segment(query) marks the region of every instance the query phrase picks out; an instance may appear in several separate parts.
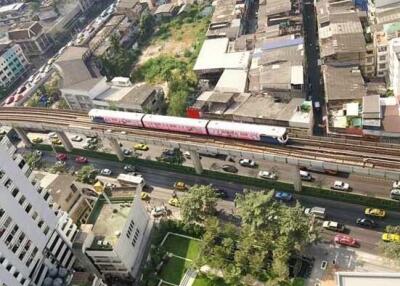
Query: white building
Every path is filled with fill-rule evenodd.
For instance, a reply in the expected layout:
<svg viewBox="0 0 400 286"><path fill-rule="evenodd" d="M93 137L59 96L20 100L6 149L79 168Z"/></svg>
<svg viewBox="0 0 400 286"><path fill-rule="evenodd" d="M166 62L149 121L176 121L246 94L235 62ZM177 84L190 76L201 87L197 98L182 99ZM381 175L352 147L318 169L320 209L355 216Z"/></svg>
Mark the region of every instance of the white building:
<svg viewBox="0 0 400 286"><path fill-rule="evenodd" d="M7 87L13 83L24 74L29 64L29 63L23 52L21 48L18 44L5 44L0 46L0 86Z"/></svg>
<svg viewBox="0 0 400 286"><path fill-rule="evenodd" d="M6 136L0 141L0 285L15 286L19 285L30 286L42 285L49 269L58 266L70 269L74 262L74 258L71 248L71 239L75 236L76 227L64 212L60 211L55 212L51 207L52 199L49 193L40 187L31 170L21 155L15 153L16 149L10 142Z"/></svg>
<svg viewBox="0 0 400 286"><path fill-rule="evenodd" d="M395 96L400 96L400 38L395 38L389 41L389 78L390 86L393 90Z"/></svg>

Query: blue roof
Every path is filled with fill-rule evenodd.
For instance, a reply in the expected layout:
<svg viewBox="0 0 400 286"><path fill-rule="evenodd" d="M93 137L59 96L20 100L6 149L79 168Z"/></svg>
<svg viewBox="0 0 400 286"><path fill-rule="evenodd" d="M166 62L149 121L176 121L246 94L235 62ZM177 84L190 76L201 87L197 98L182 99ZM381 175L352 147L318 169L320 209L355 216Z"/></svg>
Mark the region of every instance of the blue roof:
<svg viewBox="0 0 400 286"><path fill-rule="evenodd" d="M301 38L287 39L280 39L272 41L268 41L264 42L262 46L262 50L270 50L285 47L287 47L299 45L304 43L304 39L300 37Z"/></svg>

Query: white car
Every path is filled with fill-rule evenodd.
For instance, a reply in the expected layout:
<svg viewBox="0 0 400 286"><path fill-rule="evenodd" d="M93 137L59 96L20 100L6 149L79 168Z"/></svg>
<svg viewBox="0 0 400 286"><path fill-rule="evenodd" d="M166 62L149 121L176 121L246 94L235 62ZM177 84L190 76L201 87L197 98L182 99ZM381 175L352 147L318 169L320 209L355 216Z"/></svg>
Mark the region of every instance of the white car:
<svg viewBox="0 0 400 286"><path fill-rule="evenodd" d="M239 162L240 165L246 167L255 167L256 165L255 161L254 161L250 159L240 159Z"/></svg>
<svg viewBox="0 0 400 286"><path fill-rule="evenodd" d="M57 133L55 132L50 132L48 135L49 138L54 139L58 139Z"/></svg>
<svg viewBox="0 0 400 286"><path fill-rule="evenodd" d="M34 78L33 83L35 84L39 83L42 78L40 74L39 74Z"/></svg>
<svg viewBox="0 0 400 286"><path fill-rule="evenodd" d="M397 180L393 182L392 188L395 189L400 189L400 181L398 180Z"/></svg>
<svg viewBox="0 0 400 286"><path fill-rule="evenodd" d="M348 183L347 183L340 181L335 181L332 187L330 188L334 190L345 191L350 191L351 189Z"/></svg>
<svg viewBox="0 0 400 286"><path fill-rule="evenodd" d="M83 138L81 136L77 135L76 135L72 137L71 136L71 141L78 142L84 141L83 140Z"/></svg>
<svg viewBox="0 0 400 286"><path fill-rule="evenodd" d="M265 179L269 179L276 180L278 177L276 173L268 171L260 171L258 174L259 177Z"/></svg>
<svg viewBox="0 0 400 286"><path fill-rule="evenodd" d="M100 173L101 175L105 176L109 176L113 173L112 172L111 170L106 168L107 169L102 169Z"/></svg>

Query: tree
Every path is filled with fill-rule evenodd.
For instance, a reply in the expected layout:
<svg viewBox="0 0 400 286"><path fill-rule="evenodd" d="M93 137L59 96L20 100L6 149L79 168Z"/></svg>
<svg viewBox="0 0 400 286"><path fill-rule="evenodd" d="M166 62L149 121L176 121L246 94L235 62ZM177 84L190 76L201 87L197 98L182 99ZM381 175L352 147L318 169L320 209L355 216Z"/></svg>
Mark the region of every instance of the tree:
<svg viewBox="0 0 400 286"><path fill-rule="evenodd" d="M154 16L150 13L149 12L145 12L141 15L139 24L140 34L140 41L143 42L147 41L153 33L154 32L155 22Z"/></svg>
<svg viewBox="0 0 400 286"><path fill-rule="evenodd" d="M400 262L400 244L396 242L385 242L381 241L378 246L381 251L384 255L386 257L390 259L392 259L398 262ZM388 233L395 234L399 234L400 236L400 225L394 226L389 225L385 227L385 232Z"/></svg>
<svg viewBox="0 0 400 286"><path fill-rule="evenodd" d="M95 182L95 178L97 174L97 172L92 165L85 165L80 168L77 173L77 181L84 183L92 184Z"/></svg>
<svg viewBox="0 0 400 286"><path fill-rule="evenodd" d="M41 156L34 152L30 152L26 154L25 153L24 158L26 162L29 166L31 168L38 168L40 167L42 162L41 161Z"/></svg>
<svg viewBox="0 0 400 286"><path fill-rule="evenodd" d="M189 190L186 196L182 198L181 203L181 213L182 217L185 222L203 222L208 216L213 215L216 211L217 196L215 191L212 186L198 185L193 185Z"/></svg>

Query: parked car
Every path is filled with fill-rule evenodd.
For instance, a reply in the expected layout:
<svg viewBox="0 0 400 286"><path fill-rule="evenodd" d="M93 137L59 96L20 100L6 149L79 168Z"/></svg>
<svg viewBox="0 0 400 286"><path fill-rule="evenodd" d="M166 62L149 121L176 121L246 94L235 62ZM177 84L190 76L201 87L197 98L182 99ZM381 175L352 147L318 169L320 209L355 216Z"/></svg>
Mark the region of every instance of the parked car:
<svg viewBox="0 0 400 286"><path fill-rule="evenodd" d="M79 156L75 158L75 160L78 164L79 163L83 164L88 163L88 159L86 157L82 156Z"/></svg>
<svg viewBox="0 0 400 286"><path fill-rule="evenodd" d="M241 166L253 168L257 166L256 165L255 161L254 161L250 159L241 159L240 158L239 163Z"/></svg>
<svg viewBox="0 0 400 286"><path fill-rule="evenodd" d="M56 167L64 167L66 164L66 162L64 161L57 161L55 164Z"/></svg>
<svg viewBox="0 0 400 286"><path fill-rule="evenodd" d="M367 218L357 218L356 220L356 224L362 226L362 227L371 228L375 228L377 225L374 220Z"/></svg>
<svg viewBox="0 0 400 286"><path fill-rule="evenodd" d="M167 214L167 210L165 206L159 206L152 209L151 213L153 217L158 217L163 216Z"/></svg>
<svg viewBox="0 0 400 286"><path fill-rule="evenodd" d="M149 149L148 145L141 143L139 144L134 145L134 150L146 151L150 150Z"/></svg>
<svg viewBox="0 0 400 286"><path fill-rule="evenodd" d="M387 215L386 214L385 210L380 209L376 208L367 208L364 210L364 214L367 216L382 218L383 218Z"/></svg>
<svg viewBox="0 0 400 286"><path fill-rule="evenodd" d="M387 233L383 233L382 236L382 240L386 242L393 242L400 243L400 234Z"/></svg>
<svg viewBox="0 0 400 286"><path fill-rule="evenodd" d="M129 149L123 149L123 154L126 156L128 156L132 154L132 151Z"/></svg>
<svg viewBox="0 0 400 286"><path fill-rule="evenodd" d="M56 145L62 145L62 143L60 139L52 139L51 142L51 144Z"/></svg>
<svg viewBox="0 0 400 286"><path fill-rule="evenodd" d="M397 180L393 182L392 188L395 189L400 189L400 181L398 180Z"/></svg>
<svg viewBox="0 0 400 286"><path fill-rule="evenodd" d="M322 227L328 230L336 231L337 232L344 232L345 230L345 226L343 224L333 221L324 221Z"/></svg>
<svg viewBox="0 0 400 286"><path fill-rule="evenodd" d="M299 172L301 180L306 181L312 181L313 179L312 175L309 172L301 170Z"/></svg>
<svg viewBox="0 0 400 286"><path fill-rule="evenodd" d="M68 159L66 154L62 153L58 153L56 156L57 160L62 161L66 161Z"/></svg>
<svg viewBox="0 0 400 286"><path fill-rule="evenodd" d="M325 219L326 215L326 209L321 207L313 207L311 208L306 208L304 211L305 214L309 216L314 216L316 218Z"/></svg>
<svg viewBox="0 0 400 286"><path fill-rule="evenodd" d="M22 86L18 89L16 93L19 94L23 93L27 88L25 85L23 86Z"/></svg>
<svg viewBox="0 0 400 286"><path fill-rule="evenodd" d="M33 143L38 144L43 142L43 139L40 137L34 137L32 140Z"/></svg>
<svg viewBox="0 0 400 286"><path fill-rule="evenodd" d="M100 172L101 175L106 176L110 176L112 173L113 172L109 169L105 168L106 169L102 169Z"/></svg>
<svg viewBox="0 0 400 286"><path fill-rule="evenodd" d="M278 177L276 173L275 172L267 171L259 171L258 175L260 178L267 179L275 180L279 178Z"/></svg>
<svg viewBox="0 0 400 286"><path fill-rule="evenodd" d="M214 190L217 195L217 197L223 199L228 197L228 193L224 190L218 188L214 188Z"/></svg>
<svg viewBox="0 0 400 286"><path fill-rule="evenodd" d="M284 192L276 192L275 195L275 199L279 201L288 202L292 201L294 197L292 193Z"/></svg>
<svg viewBox="0 0 400 286"><path fill-rule="evenodd" d="M233 173L237 173L238 171L238 170L235 166L226 164L222 166L222 170L226 172Z"/></svg>
<svg viewBox="0 0 400 286"><path fill-rule="evenodd" d="M9 104L13 103L15 98L13 97L15 96L10 96L6 99L5 104Z"/></svg>
<svg viewBox="0 0 400 286"><path fill-rule="evenodd" d="M77 135L76 135L72 137L71 136L71 141L78 142L84 141L83 140L83 138L81 136Z"/></svg>
<svg viewBox="0 0 400 286"><path fill-rule="evenodd" d="M390 198L394 200L400 200L400 189L392 189L390 193Z"/></svg>
<svg viewBox="0 0 400 286"><path fill-rule="evenodd" d="M331 189L341 191L350 191L351 189L348 183L347 183L340 181L335 181L333 185L332 184Z"/></svg>
<svg viewBox="0 0 400 286"><path fill-rule="evenodd" d="M181 181L177 181L176 183L175 181L174 188L177 190L181 191L185 191L189 188L188 187L185 183Z"/></svg>
<svg viewBox="0 0 400 286"><path fill-rule="evenodd" d="M130 165L125 165L123 169L124 169L124 171L129 173L137 171L136 170L136 168L134 166Z"/></svg>
<svg viewBox="0 0 400 286"><path fill-rule="evenodd" d="M175 198L171 198L168 202L171 206L178 207L180 206L180 202L178 198L176 196Z"/></svg>
<svg viewBox="0 0 400 286"><path fill-rule="evenodd" d="M342 245L353 247L359 247L359 242L355 239L352 237L348 235L341 234L337 234L334 239L335 243Z"/></svg>
<svg viewBox="0 0 400 286"><path fill-rule="evenodd" d="M49 133L48 134L48 138L55 139L59 138L58 137L56 132L51 132Z"/></svg>
<svg viewBox="0 0 400 286"><path fill-rule="evenodd" d="M36 150L33 152L35 156L40 157L42 157L43 154L42 151L38 150Z"/></svg>
<svg viewBox="0 0 400 286"><path fill-rule="evenodd" d="M141 192L141 199L143 200L147 200L145 201L150 200L150 196L149 193L145 192Z"/></svg>

